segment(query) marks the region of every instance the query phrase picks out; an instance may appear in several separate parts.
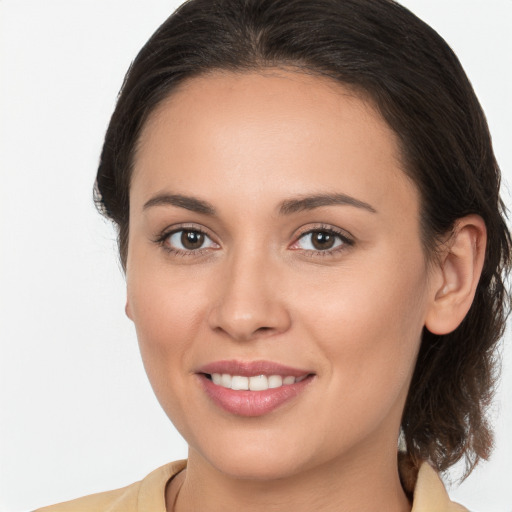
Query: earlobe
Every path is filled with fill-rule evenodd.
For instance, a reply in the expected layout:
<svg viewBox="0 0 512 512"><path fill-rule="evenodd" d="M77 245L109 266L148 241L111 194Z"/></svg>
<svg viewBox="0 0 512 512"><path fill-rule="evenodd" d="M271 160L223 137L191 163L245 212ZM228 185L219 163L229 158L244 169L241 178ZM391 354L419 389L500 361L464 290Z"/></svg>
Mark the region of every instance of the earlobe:
<svg viewBox="0 0 512 512"><path fill-rule="evenodd" d="M439 277L436 281L436 286L432 293L431 303L425 321L426 328L433 333L441 335L450 333L459 326L469 310L473 301L484 263L486 244L486 228L483 219L477 215L470 215L457 220L453 232L441 253L436 271Z"/></svg>
<svg viewBox="0 0 512 512"><path fill-rule="evenodd" d="M125 306L125 313L128 318L133 321L131 310L130 303L129 299L127 298Z"/></svg>

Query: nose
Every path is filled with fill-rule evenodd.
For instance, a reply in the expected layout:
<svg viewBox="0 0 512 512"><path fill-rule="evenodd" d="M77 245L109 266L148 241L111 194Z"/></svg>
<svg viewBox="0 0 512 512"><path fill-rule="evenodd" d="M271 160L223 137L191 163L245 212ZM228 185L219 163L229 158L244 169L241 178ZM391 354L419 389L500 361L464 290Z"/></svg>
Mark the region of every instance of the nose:
<svg viewBox="0 0 512 512"><path fill-rule="evenodd" d="M286 297L279 285L281 274L277 264L273 265L260 254L234 256L225 264L216 281L217 285L213 304L209 317L210 328L237 341L247 341L282 333L289 329L291 324L291 318L286 303Z"/></svg>

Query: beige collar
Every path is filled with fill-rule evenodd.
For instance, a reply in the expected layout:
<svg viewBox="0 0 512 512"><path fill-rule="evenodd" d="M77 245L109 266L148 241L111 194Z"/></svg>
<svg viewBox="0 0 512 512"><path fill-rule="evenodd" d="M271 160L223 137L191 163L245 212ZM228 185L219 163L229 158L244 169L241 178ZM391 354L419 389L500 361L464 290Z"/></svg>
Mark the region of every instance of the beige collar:
<svg viewBox="0 0 512 512"><path fill-rule="evenodd" d="M451 501L442 481L437 473L428 463L424 462L419 469L417 481L414 490L414 495L412 512L460 512L467 511L467 509L458 504Z"/></svg>

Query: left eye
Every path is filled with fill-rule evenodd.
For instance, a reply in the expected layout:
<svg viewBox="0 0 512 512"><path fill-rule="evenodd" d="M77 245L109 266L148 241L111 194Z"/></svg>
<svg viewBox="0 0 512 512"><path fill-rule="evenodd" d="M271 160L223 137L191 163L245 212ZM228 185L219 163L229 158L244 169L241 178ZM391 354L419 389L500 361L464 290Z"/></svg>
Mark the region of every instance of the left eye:
<svg viewBox="0 0 512 512"><path fill-rule="evenodd" d="M206 234L198 230L186 229L180 229L182 230L176 231L168 236L167 240L172 249L182 251L192 251L211 247L216 249L217 244L210 239Z"/></svg>
<svg viewBox="0 0 512 512"><path fill-rule="evenodd" d="M334 249L348 242L340 235L331 231L323 230L315 230L304 234L297 241L295 245L299 248L305 250L322 251L326 251Z"/></svg>

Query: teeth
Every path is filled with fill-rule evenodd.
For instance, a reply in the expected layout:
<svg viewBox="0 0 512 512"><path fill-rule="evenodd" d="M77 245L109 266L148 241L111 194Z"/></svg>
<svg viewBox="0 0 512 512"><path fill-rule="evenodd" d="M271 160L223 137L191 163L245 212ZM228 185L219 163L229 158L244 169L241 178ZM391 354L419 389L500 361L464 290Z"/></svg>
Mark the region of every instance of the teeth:
<svg viewBox="0 0 512 512"><path fill-rule="evenodd" d="M227 374L222 374L221 376L220 385L227 388L231 388L232 380L232 379L231 375Z"/></svg>
<svg viewBox="0 0 512 512"><path fill-rule="evenodd" d="M281 376L279 375L273 375L268 377L268 384L269 388L277 388L282 386L283 384L283 380Z"/></svg>
<svg viewBox="0 0 512 512"><path fill-rule="evenodd" d="M259 376L253 376L249 378L249 389L252 391L257 391L266 390L269 388L268 381L267 377L265 375L261 375Z"/></svg>
<svg viewBox="0 0 512 512"><path fill-rule="evenodd" d="M230 389L239 390L264 391L264 390L278 388L284 385L290 385L303 380L308 376L306 375L297 378L293 376L288 376L272 375L268 376L262 375L248 377L235 375L214 373L211 377L214 384Z"/></svg>
<svg viewBox="0 0 512 512"><path fill-rule="evenodd" d="M231 382L231 388L234 390L248 390L249 388L249 378L244 376L233 376Z"/></svg>

